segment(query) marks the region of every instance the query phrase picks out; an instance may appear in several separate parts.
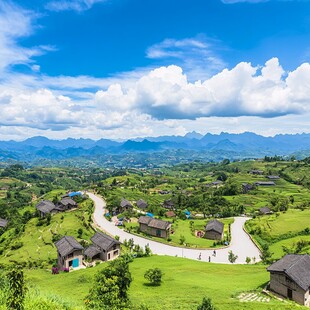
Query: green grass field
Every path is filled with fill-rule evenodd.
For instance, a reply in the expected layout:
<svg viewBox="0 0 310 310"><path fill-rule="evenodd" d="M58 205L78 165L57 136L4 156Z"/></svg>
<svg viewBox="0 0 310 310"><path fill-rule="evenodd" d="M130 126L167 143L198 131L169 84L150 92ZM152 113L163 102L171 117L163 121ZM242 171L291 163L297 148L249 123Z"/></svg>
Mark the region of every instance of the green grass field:
<svg viewBox="0 0 310 310"><path fill-rule="evenodd" d="M195 309L205 295L210 297L218 310L235 309L271 310L298 309L303 308L291 303L284 303L272 298L269 303L252 302L242 303L235 297L242 292L259 291L264 287L270 278L265 266L253 265L234 265L212 264L178 258L162 256L152 256L152 257L136 259L130 265L130 269L133 279L129 292L130 299L135 306L144 303L152 310L173 309ZM51 275L50 271L40 270L30 270L26 272L28 282L34 288L38 289L43 296L55 296L70 305L80 309L83 305L83 301L92 283L94 273L107 265L104 263L92 268L56 275ZM147 286L143 275L148 268L160 268L164 273L162 286L157 287Z"/></svg>

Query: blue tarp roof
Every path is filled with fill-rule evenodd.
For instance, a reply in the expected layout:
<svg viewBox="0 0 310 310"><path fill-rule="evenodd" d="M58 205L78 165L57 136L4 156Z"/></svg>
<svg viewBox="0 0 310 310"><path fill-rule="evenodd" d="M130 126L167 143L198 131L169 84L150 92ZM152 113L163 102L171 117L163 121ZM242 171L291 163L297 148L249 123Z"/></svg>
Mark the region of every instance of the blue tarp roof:
<svg viewBox="0 0 310 310"><path fill-rule="evenodd" d="M190 215L190 212L187 210L186 210L183 212L187 215Z"/></svg>
<svg viewBox="0 0 310 310"><path fill-rule="evenodd" d="M72 192L68 194L70 196L68 197L80 196L83 194L80 192Z"/></svg>
<svg viewBox="0 0 310 310"><path fill-rule="evenodd" d="M153 219L154 215L151 213L146 213L146 216L152 217Z"/></svg>

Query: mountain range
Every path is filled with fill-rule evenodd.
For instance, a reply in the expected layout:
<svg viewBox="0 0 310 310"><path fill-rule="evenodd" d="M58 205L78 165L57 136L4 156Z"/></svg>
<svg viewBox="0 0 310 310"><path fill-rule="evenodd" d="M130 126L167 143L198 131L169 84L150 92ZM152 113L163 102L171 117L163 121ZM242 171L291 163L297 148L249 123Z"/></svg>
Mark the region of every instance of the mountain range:
<svg viewBox="0 0 310 310"><path fill-rule="evenodd" d="M223 132L219 134L213 134L207 133L205 136L195 132L190 132L183 136L166 136L139 138L120 142L108 139L93 140L80 138L80 139L69 138L64 140L52 140L42 136L38 136L27 139L23 141L0 141L0 161L12 160L23 161L27 162L40 159L55 159L59 160L77 157L91 157L110 154L146 153L183 150L187 151L190 157L191 152L199 152L202 154L216 153L218 154L225 153L228 158L230 153L232 158L255 158L264 156L279 155L284 156L296 153L301 154L308 154L310 149L310 134L282 134L271 137L266 137L249 132L245 132L240 134L232 134Z"/></svg>

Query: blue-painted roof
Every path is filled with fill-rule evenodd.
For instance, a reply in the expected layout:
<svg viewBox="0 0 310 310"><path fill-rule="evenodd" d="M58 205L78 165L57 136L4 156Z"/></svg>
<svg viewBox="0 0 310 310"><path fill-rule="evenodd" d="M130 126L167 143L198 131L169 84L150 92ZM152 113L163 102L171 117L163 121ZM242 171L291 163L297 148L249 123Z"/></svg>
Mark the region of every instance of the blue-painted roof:
<svg viewBox="0 0 310 310"><path fill-rule="evenodd" d="M83 194L80 192L72 192L68 194L70 196L68 197L80 196Z"/></svg>

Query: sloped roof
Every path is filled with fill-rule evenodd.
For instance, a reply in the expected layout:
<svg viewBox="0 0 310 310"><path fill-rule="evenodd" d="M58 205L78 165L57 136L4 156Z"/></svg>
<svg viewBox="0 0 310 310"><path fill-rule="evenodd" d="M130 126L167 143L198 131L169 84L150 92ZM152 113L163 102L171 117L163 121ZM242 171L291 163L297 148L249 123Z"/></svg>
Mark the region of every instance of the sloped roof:
<svg viewBox="0 0 310 310"><path fill-rule="evenodd" d="M171 223L163 220L156 219L146 216L140 216L138 221L140 225L141 224L145 224L149 227L164 230L166 230L171 227Z"/></svg>
<svg viewBox="0 0 310 310"><path fill-rule="evenodd" d="M125 206L132 207L132 204L127 200L123 198L122 199L120 205L122 208L127 207Z"/></svg>
<svg viewBox="0 0 310 310"><path fill-rule="evenodd" d="M148 205L147 202L142 199L138 200L136 203L137 207L141 209L145 209Z"/></svg>
<svg viewBox="0 0 310 310"><path fill-rule="evenodd" d="M171 223L166 221L152 218L151 219L148 224L148 227L164 230L166 230L171 227Z"/></svg>
<svg viewBox="0 0 310 310"><path fill-rule="evenodd" d="M276 175L268 175L267 178L270 179L280 179L280 177Z"/></svg>
<svg viewBox="0 0 310 310"><path fill-rule="evenodd" d="M54 208L55 210L55 206L53 202L48 200L42 200L41 202L36 205L36 208L40 211L44 213L50 213Z"/></svg>
<svg viewBox="0 0 310 310"><path fill-rule="evenodd" d="M106 251L110 248L115 244L120 244L120 242L113 238L108 235L101 232L96 232L94 236L91 239L92 242L97 246Z"/></svg>
<svg viewBox="0 0 310 310"><path fill-rule="evenodd" d="M65 206L70 205L77 205L77 203L71 198L69 197L65 197L61 199L59 203Z"/></svg>
<svg viewBox="0 0 310 310"><path fill-rule="evenodd" d="M267 271L272 272L283 272L299 286L306 292L310 287L310 256L307 254L302 255L294 254L288 254L267 268Z"/></svg>
<svg viewBox="0 0 310 310"><path fill-rule="evenodd" d="M0 218L0 226L1 228L5 228L7 226L8 222L7 220Z"/></svg>
<svg viewBox="0 0 310 310"><path fill-rule="evenodd" d="M92 258L96 255L100 253L100 251L95 245L91 245L85 249L84 254L86 256L90 258Z"/></svg>
<svg viewBox="0 0 310 310"><path fill-rule="evenodd" d="M138 223L143 224L148 224L150 222L151 218L152 217L144 216L140 216L138 220Z"/></svg>
<svg viewBox="0 0 310 310"><path fill-rule="evenodd" d="M173 212L175 211L168 211L164 214L168 217L174 217L177 215Z"/></svg>
<svg viewBox="0 0 310 310"><path fill-rule="evenodd" d="M257 181L259 182L255 182L255 185L267 186L271 186L275 185L275 182L271 181Z"/></svg>
<svg viewBox="0 0 310 310"><path fill-rule="evenodd" d="M82 250L84 249L82 245L78 243L78 242L74 237L70 236L63 236L59 241L55 242L55 245L58 251L62 257L66 256L76 250Z"/></svg>
<svg viewBox="0 0 310 310"><path fill-rule="evenodd" d="M266 207L262 207L264 208L260 208L259 210L262 214L266 214L271 213L271 212L270 208Z"/></svg>
<svg viewBox="0 0 310 310"><path fill-rule="evenodd" d="M224 224L221 222L217 220L212 220L208 222L205 229L206 231L210 231L212 230L221 234L223 233L224 228Z"/></svg>

